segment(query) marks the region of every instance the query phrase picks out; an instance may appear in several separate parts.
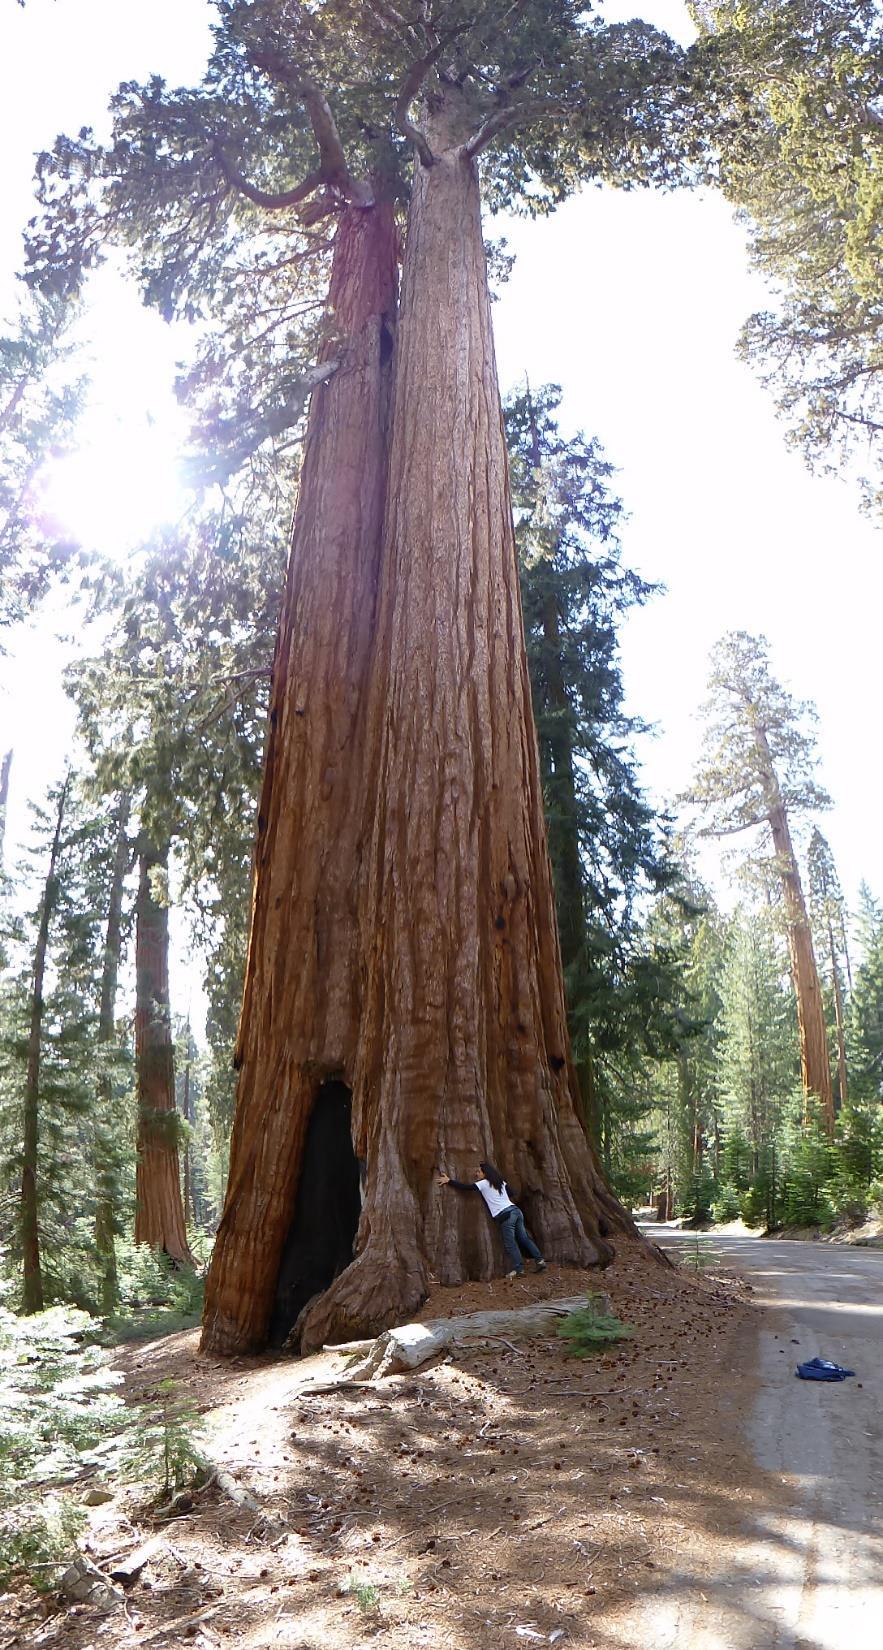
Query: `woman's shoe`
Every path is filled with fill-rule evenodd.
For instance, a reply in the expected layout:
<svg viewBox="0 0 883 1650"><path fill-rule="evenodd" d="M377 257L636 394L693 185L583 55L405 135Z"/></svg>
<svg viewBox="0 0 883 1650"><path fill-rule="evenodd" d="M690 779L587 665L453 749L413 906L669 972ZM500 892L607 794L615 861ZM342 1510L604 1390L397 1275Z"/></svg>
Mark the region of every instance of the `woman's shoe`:
<svg viewBox="0 0 883 1650"><path fill-rule="evenodd" d="M523 1270L513 1270L506 1274L506 1281L511 1281L517 1278L520 1278L524 1276Z"/></svg>
<svg viewBox="0 0 883 1650"><path fill-rule="evenodd" d="M537 1273L543 1273L546 1269L546 1263L544 1259L541 1259L536 1262L536 1269Z"/></svg>

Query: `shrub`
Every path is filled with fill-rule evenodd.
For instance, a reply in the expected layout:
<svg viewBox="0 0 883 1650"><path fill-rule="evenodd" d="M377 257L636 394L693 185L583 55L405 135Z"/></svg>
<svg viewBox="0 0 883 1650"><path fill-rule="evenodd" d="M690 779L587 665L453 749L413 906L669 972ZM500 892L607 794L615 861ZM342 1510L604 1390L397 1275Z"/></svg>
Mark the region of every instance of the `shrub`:
<svg viewBox="0 0 883 1650"><path fill-rule="evenodd" d="M633 1328L624 1324L611 1312L605 1309L598 1297L594 1297L586 1308L582 1308L567 1315L558 1326L557 1334L568 1342L567 1351L573 1356L586 1357L604 1349L606 1345L633 1336Z"/></svg>
<svg viewBox="0 0 883 1650"><path fill-rule="evenodd" d="M738 1190L731 1182L720 1188L712 1205L712 1215L715 1222L722 1223L728 1222L739 1218L742 1211L742 1202Z"/></svg>

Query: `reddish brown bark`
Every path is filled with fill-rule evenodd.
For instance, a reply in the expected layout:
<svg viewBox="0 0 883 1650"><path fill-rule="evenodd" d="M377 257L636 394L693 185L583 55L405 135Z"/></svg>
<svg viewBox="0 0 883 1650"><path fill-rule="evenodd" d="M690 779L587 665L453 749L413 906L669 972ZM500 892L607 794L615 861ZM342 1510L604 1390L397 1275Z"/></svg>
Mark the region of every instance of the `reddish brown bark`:
<svg viewBox="0 0 883 1650"><path fill-rule="evenodd" d="M377 506L383 495L385 377L380 313L360 299L346 349L354 364L314 396L275 676L271 736L260 822L255 907L239 1051L242 1067L228 1196L208 1283L204 1347L227 1352L261 1344L266 1334L284 1237L294 1209L307 1122L319 1083L338 1075L353 1089L353 1147L368 1169L355 1259L301 1316L302 1346L378 1330L416 1310L432 1275L446 1282L493 1275L501 1263L483 1207L437 1186L439 1168L465 1178L490 1154L520 1188L529 1224L551 1258L591 1266L611 1257L600 1226L631 1224L606 1189L578 1118L524 643L504 435L494 359L476 167L447 135L431 168L418 167L409 214L381 559Z"/></svg>
<svg viewBox="0 0 883 1650"><path fill-rule="evenodd" d="M136 986L135 1041L138 1108L135 1241L162 1251L177 1262L193 1264L186 1237L180 1182L178 1142L178 1117L175 1098L174 1059L170 1017L168 974L168 906L155 898L150 872L166 870L168 851L144 846L139 857L139 887L136 911Z"/></svg>
<svg viewBox="0 0 883 1650"><path fill-rule="evenodd" d="M362 972L357 917L363 810L372 803L372 782L361 757L381 544L397 277L397 235L392 208L380 205L343 211L335 237L327 338L322 357L341 360L336 374L312 398L280 631L274 665L268 747L259 816L253 915L237 1059L241 1069L226 1202L207 1283L204 1344L219 1352L261 1343L266 1334L283 1243L290 1222L310 1108L324 1076L353 1070Z"/></svg>
<svg viewBox="0 0 883 1650"><path fill-rule="evenodd" d="M364 1014L354 1081L354 1134L357 1153L368 1165L357 1257L305 1316L302 1345L377 1329L417 1309L432 1275L445 1283L499 1271L494 1232L478 1199L461 1199L435 1184L438 1168L473 1176L480 1156L494 1157L520 1189L529 1224L549 1257L587 1266L609 1258L611 1250L599 1232L600 1205L608 1200L577 1115L522 624L505 443L495 366L475 166L454 146L416 174L409 219L399 327L382 590L370 715L377 803L365 901L364 933L370 937Z"/></svg>
<svg viewBox="0 0 883 1650"><path fill-rule="evenodd" d="M755 739L766 778L768 816L784 904L792 975L796 998L800 1051L801 1078L805 1094L814 1094L820 1102L824 1125L830 1138L834 1132L834 1106L824 1005L806 906L787 816L766 735L759 724L755 729Z"/></svg>

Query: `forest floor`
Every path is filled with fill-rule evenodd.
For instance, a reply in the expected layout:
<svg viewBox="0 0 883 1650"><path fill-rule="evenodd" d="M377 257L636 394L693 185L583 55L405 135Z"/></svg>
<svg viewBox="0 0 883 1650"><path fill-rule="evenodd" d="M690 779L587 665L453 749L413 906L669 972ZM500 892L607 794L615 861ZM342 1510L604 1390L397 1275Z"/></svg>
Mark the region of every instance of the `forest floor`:
<svg viewBox="0 0 883 1650"><path fill-rule="evenodd" d="M700 1541L724 1542L746 1501L774 1494L744 1445L740 1426L751 1397L755 1324L750 1289L731 1273L664 1267L641 1245L620 1241L616 1262L603 1276L551 1266L543 1276L434 1290L420 1317L442 1317L602 1289L635 1336L590 1359L569 1358L561 1340L470 1343L426 1368L331 1394L307 1395L303 1384L341 1371L340 1355L209 1360L198 1355L196 1330L116 1351L128 1402L151 1406L167 1379L200 1411L207 1453L261 1504L271 1523L236 1505L213 1484L195 1495L179 1516L160 1524L134 1488L110 1485L115 1497L91 1511L87 1549L100 1567L158 1532L160 1544L121 1604L105 1614L92 1604L62 1606L31 1594L5 1600L2 1650L86 1650L86 1646L187 1643L211 1650L233 1643L251 1650L409 1650L419 1646L474 1650L541 1642L601 1649L624 1642L620 1631L664 1556Z"/></svg>

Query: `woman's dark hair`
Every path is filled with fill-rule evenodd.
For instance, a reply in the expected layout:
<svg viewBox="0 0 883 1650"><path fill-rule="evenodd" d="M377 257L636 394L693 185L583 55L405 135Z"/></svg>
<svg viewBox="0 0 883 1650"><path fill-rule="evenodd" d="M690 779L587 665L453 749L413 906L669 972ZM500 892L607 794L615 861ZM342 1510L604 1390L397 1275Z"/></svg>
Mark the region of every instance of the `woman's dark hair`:
<svg viewBox="0 0 883 1650"><path fill-rule="evenodd" d="M498 1169L491 1163L484 1160L480 1160L480 1167L485 1177L494 1188L498 1191L502 1191L504 1185L504 1181Z"/></svg>

